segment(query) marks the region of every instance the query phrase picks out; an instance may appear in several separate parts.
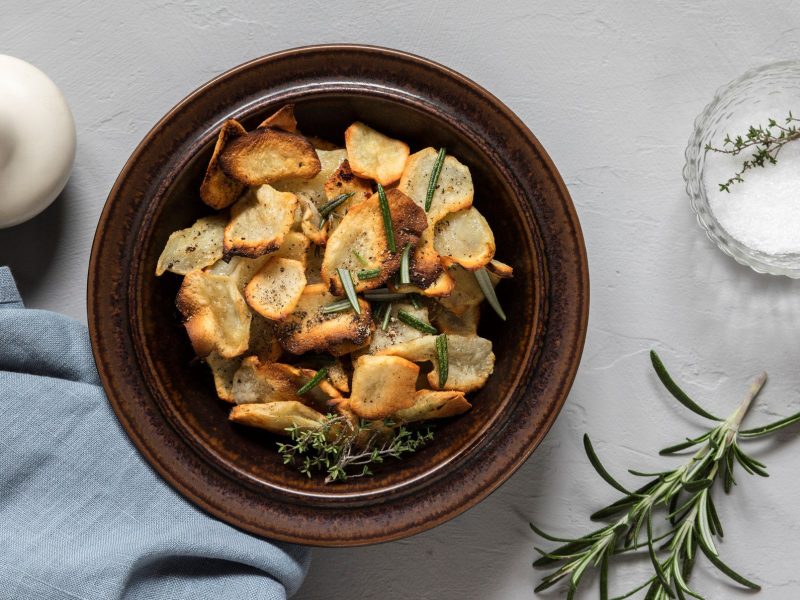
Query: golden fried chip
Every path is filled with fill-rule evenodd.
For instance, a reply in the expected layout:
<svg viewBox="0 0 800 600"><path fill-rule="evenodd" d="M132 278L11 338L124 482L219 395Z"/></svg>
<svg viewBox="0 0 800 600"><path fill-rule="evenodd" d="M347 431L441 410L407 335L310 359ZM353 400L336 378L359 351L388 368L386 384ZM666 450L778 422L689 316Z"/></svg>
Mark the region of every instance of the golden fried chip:
<svg viewBox="0 0 800 600"><path fill-rule="evenodd" d="M295 426L301 430L318 428L325 418L322 414L297 401L280 401L276 402L245 404L238 405L232 408L228 419L241 424L264 429L276 435L289 435L287 429Z"/></svg>
<svg viewBox="0 0 800 600"><path fill-rule="evenodd" d="M234 403L232 392L233 382L234 375L241 365L242 357L224 358L215 352L211 352L205 359L212 372L217 396L224 401Z"/></svg>
<svg viewBox="0 0 800 600"><path fill-rule="evenodd" d="M232 278L212 274L195 269L185 276L176 301L177 307L186 320L184 324L195 352L199 357L204 357L215 351L225 359L240 355L248 349L251 320L251 312Z"/></svg>
<svg viewBox="0 0 800 600"><path fill-rule="evenodd" d="M409 146L401 141L390 138L380 133L360 122L354 122L345 132L345 143L347 151L347 155L352 171L361 177L372 179L385 186L395 182L400 178L409 155Z"/></svg>
<svg viewBox="0 0 800 600"><path fill-rule="evenodd" d="M447 270L443 268L439 274L427 288L421 288L412 284L402 284L398 285L391 281L387 285L390 290L405 293L417 293L427 297L436 298L444 297L450 295L455 286L455 282ZM412 270L412 279L414 278Z"/></svg>
<svg viewBox="0 0 800 600"><path fill-rule="evenodd" d="M352 193L353 195L345 201L334 210L334 214L339 218L343 217L349 208L370 198L373 194L372 185L368 180L359 177L353 173L349 161L345 159L331 175L324 184L324 192L328 202L343 194ZM332 221L335 226L339 223L335 217Z"/></svg>
<svg viewBox="0 0 800 600"><path fill-rule="evenodd" d="M504 279L513 277L513 267L493 258L486 267L490 274L498 278Z"/></svg>
<svg viewBox="0 0 800 600"><path fill-rule="evenodd" d="M456 263L469 270L474 271L483 267L491 261L494 255L495 247L494 235L487 221L473 206L447 215L437 222L434 228L434 249L441 257L444 265Z"/></svg>
<svg viewBox="0 0 800 600"><path fill-rule="evenodd" d="M300 219L300 229L310 242L318 246L324 246L327 241L329 228L328 222L323 220L315 204L307 198L304 197L300 199L301 212ZM297 222L297 216L294 221Z"/></svg>
<svg viewBox="0 0 800 600"><path fill-rule="evenodd" d="M279 192L267 184L258 188L254 194L248 194L231 208L231 219L225 229L224 240L224 255L228 258L236 255L254 258L279 249L294 222L294 215L298 200L294 194Z"/></svg>
<svg viewBox="0 0 800 600"><path fill-rule="evenodd" d="M219 163L226 175L235 180L251 186L268 184L291 178L312 178L319 172L321 167L319 159L313 146L302 136L271 128L256 130L234 138L228 141L219 156Z"/></svg>
<svg viewBox="0 0 800 600"><path fill-rule="evenodd" d="M321 269L324 256L324 249L317 245L312 244L306 254L306 277L308 285L322 282Z"/></svg>
<svg viewBox="0 0 800 600"><path fill-rule="evenodd" d="M328 240L322 267L322 279L336 295L345 295L337 269L342 268L349 270L355 278L355 287L358 292L380 287L400 268L402 249L408 244L415 245L426 225L425 213L412 201L398 190L387 190L386 195L391 215L397 252L389 251L378 195L374 194L371 198L351 208ZM379 269L378 275L367 279L360 279L355 275L360 271L374 270ZM363 264L362 259L368 264Z"/></svg>
<svg viewBox="0 0 800 600"><path fill-rule="evenodd" d="M479 286L473 272L469 271L458 265L454 265L447 269L449 274L454 281L454 287L449 295L438 299L442 306L451 312L458 316L462 316L469 310L474 307L479 305L484 299L484 295Z"/></svg>
<svg viewBox="0 0 800 600"><path fill-rule="evenodd" d="M432 320L433 325L442 333L468 336L472 335L476 335L480 317L480 305L475 305L470 307L461 315L457 315L442 307L436 313Z"/></svg>
<svg viewBox="0 0 800 600"><path fill-rule="evenodd" d="M289 103L283 106L274 113L259 124L258 129L271 128L279 129L294 134L297 130L297 122L294 113L294 104Z"/></svg>
<svg viewBox="0 0 800 600"><path fill-rule="evenodd" d="M462 414L470 410L471 405L466 399L462 391L437 391L424 389L416 391L413 405L408 408L397 411L392 417L402 422L414 422L445 418Z"/></svg>
<svg viewBox="0 0 800 600"><path fill-rule="evenodd" d="M338 145L329 141L316 136L306 136L306 139L313 145L315 149L320 150L325 150L327 151L340 149Z"/></svg>
<svg viewBox="0 0 800 600"><path fill-rule="evenodd" d="M272 257L252 278L245 288L245 299L252 309L267 319L280 320L291 314L299 301L306 284L304 265L299 261L292 259Z"/></svg>
<svg viewBox="0 0 800 600"><path fill-rule="evenodd" d="M348 408L361 417L369 419L381 419L414 404L415 386L419 367L412 362L396 356L379 356L365 355L355 360L352 384L352 393L347 403Z"/></svg>
<svg viewBox="0 0 800 600"><path fill-rule="evenodd" d="M447 214L470 207L473 201L474 191L471 175L468 168L452 156L447 155L444 160L433 196L431 206L427 213L430 225L434 225ZM428 147L410 156L403 171L398 188L424 209L430 179L438 154L436 150Z"/></svg>
<svg viewBox="0 0 800 600"><path fill-rule="evenodd" d="M239 197L244 189L244 184L227 176L222 169L219 163L220 154L231 140L246 134L244 127L235 120L230 119L224 123L219 134L200 189L200 196L204 203L216 209L222 209L234 203Z"/></svg>
<svg viewBox="0 0 800 600"><path fill-rule="evenodd" d="M302 199L304 198L310 201L318 208L326 203L325 184L346 158L346 151L342 149L329 151L316 150L321 169L313 178L296 178L283 180L274 185L275 189L292 193Z"/></svg>
<svg viewBox="0 0 800 600"><path fill-rule="evenodd" d="M388 347L421 337L425 334L413 327L399 320L397 317L398 312L402 311L412 316L425 323L429 324L427 308L423 307L417 309L412 304L400 303L392 303L392 311L385 331L380 327L376 328L369 346L366 350L369 354L374 354Z"/></svg>
<svg viewBox="0 0 800 600"><path fill-rule="evenodd" d="M223 257L223 238L227 219L221 215L199 218L191 227L173 232L169 237L157 263L156 273L158 277L166 271L184 275L193 270L203 268L212 264Z"/></svg>
<svg viewBox="0 0 800 600"><path fill-rule="evenodd" d="M321 311L323 307L341 299L331 295L323 283L306 286L294 312L285 319L276 323L276 333L281 344L289 353L300 354L310 351L331 351L336 352L337 347L342 344L353 344L360 345L367 342L374 326L372 320L369 305L365 300L359 300L361 314L357 315L352 309L345 311L325 314Z"/></svg>
<svg viewBox="0 0 800 600"><path fill-rule="evenodd" d="M333 363L327 366L328 376L333 386L342 393L349 393L350 389L350 377L345 367L340 358L336 358Z"/></svg>
<svg viewBox="0 0 800 600"><path fill-rule="evenodd" d="M447 335L448 353L448 378L443 389L467 392L478 389L483 386L493 370L495 359L490 340L476 336ZM392 346L378 352L378 355L399 356L415 362L432 361L433 369L428 375L428 383L435 389L439 389L438 380L438 364L435 344L436 336L430 335Z"/></svg>

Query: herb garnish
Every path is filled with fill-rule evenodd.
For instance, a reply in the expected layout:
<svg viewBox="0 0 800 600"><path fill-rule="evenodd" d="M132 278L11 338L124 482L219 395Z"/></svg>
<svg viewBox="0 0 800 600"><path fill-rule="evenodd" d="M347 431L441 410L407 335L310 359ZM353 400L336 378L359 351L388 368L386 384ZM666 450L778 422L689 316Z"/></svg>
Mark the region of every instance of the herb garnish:
<svg viewBox="0 0 800 600"><path fill-rule="evenodd" d="M585 449L592 466L607 483L624 494L622 498L592 515L592 519L617 519L608 525L576 539L559 538L546 534L531 524L531 528L544 539L562 544L551 551L538 550L542 556L533 565L558 567L544 578L535 591L545 590L564 578L568 581L567 599L572 599L583 576L591 568L600 567L600 597L608 599L608 563L614 556L642 549L652 565L654 574L640 586L617 599L625 598L647 587L646 598L657 600L672 598L683 600L688 596L703 598L687 585L698 553L704 554L716 568L741 585L756 590L761 588L734 571L720 559L714 540L723 536L723 529L712 498L712 488L715 481L722 478L724 491L728 493L736 483L733 472L736 462L748 473L767 477L764 464L744 453L738 441L768 434L800 421L800 413L756 429L740 430L741 423L753 401L766 381L766 373L757 377L741 405L724 421L710 414L693 401L674 381L655 352L651 352L651 360L658 377L670 393L683 405L697 414L719 423L704 434L662 450L660 454L673 454L689 448L700 446L687 463L678 468L657 473L647 473L631 470L630 474L651 479L633 492L628 490L609 474L596 455L588 436L583 437ZM654 534L654 513L656 509L665 509L668 531Z"/></svg>
<svg viewBox="0 0 800 600"><path fill-rule="evenodd" d="M373 279L378 276L382 273L380 268L373 269L361 270L357 272L357 276L359 280L364 280Z"/></svg>
<svg viewBox="0 0 800 600"><path fill-rule="evenodd" d="M379 198L379 203L382 215L387 242L387 246L390 252L395 253L397 250L393 228L393 224L390 209L384 188L379 182L377 186Z"/></svg>
<svg viewBox="0 0 800 600"><path fill-rule="evenodd" d="M302 395L308 392L318 385L327 375L328 371L327 367L321 367L315 374L311 379L297 390L297 395Z"/></svg>
<svg viewBox="0 0 800 600"><path fill-rule="evenodd" d="M426 196L425 205L425 212L429 211L431 207L433 198L446 154L446 149L443 147L439 149L436 160L432 169Z"/></svg>
<svg viewBox="0 0 800 600"><path fill-rule="evenodd" d="M369 266L369 263L357 250L353 249L351 251L359 262L365 267Z"/></svg>
<svg viewBox="0 0 800 600"><path fill-rule="evenodd" d="M780 124L773 118L768 119L767 127L751 125L744 136L739 135L734 138L727 134L721 148L706 144L704 148L706 152L711 151L736 156L750 148L755 148L749 159L744 161L741 168L726 182L718 184L720 191L730 192L730 186L744 181L742 175L748 170L758 167L764 167L768 164L776 164L778 155L782 147L789 142L800 139L800 130L791 123L800 122L800 119L794 117L790 111L784 121L784 125Z"/></svg>
<svg viewBox="0 0 800 600"><path fill-rule="evenodd" d="M435 335L439 333L437 329L403 310L399 310L396 317L402 322L424 333Z"/></svg>
<svg viewBox="0 0 800 600"><path fill-rule="evenodd" d="M382 422L371 422L362 420L354 427L347 417L340 415L328 414L318 428L304 429L294 426L286 429L291 439L292 443L278 443L278 450L282 456L284 464L295 464L301 473L311 477L315 470L325 473L325 483L372 475L370 465L380 464L388 457L400 458L405 454L413 453L433 439L433 431L429 428L422 430L413 430L387 419Z"/></svg>
<svg viewBox="0 0 800 600"><path fill-rule="evenodd" d="M325 221L335 209L355 194L355 192L351 192L347 193L344 193L337 196L319 208L318 211L321 217L320 226L324 225Z"/></svg>
<svg viewBox="0 0 800 600"><path fill-rule="evenodd" d="M329 304L321 308L321 314L327 314L346 311L353 307L351 303L350 303L349 299L342 299Z"/></svg>
<svg viewBox="0 0 800 600"><path fill-rule="evenodd" d="M384 304L385 310L382 317L381 324L381 331L386 331L387 330L393 306L392 302L388 302L390 303Z"/></svg>
<svg viewBox="0 0 800 600"><path fill-rule="evenodd" d="M337 269L338 274L348 300L356 314L361 315L361 310L356 293L351 273L346 269L341 267Z"/></svg>
<svg viewBox="0 0 800 600"><path fill-rule="evenodd" d="M473 273L484 296L489 304L503 321L508 320L499 302L490 277L487 268L483 267Z"/></svg>
<svg viewBox="0 0 800 600"><path fill-rule="evenodd" d="M438 368L438 378L439 388L443 389L447 381L449 373L448 342L446 334L441 334L436 338L435 347L436 345Z"/></svg>
<svg viewBox="0 0 800 600"><path fill-rule="evenodd" d="M399 274L399 284L410 284L410 257L411 243L407 243L402 253Z"/></svg>

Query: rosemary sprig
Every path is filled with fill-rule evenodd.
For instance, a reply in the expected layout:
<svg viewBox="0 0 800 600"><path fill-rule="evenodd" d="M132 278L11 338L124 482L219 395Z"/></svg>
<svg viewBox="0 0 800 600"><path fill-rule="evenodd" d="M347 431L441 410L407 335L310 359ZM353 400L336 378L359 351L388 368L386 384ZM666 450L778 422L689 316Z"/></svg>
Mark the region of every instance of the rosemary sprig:
<svg viewBox="0 0 800 600"><path fill-rule="evenodd" d="M422 306L421 300L420 299L420 295L417 293L412 293L408 295L413 307L416 309L420 309Z"/></svg>
<svg viewBox="0 0 800 600"><path fill-rule="evenodd" d="M329 304L321 308L321 314L327 314L339 312L343 312L352 308L352 304L351 304L349 299L342 299Z"/></svg>
<svg viewBox="0 0 800 600"><path fill-rule="evenodd" d="M379 288L377 289L364 292L364 297L370 301L380 301L380 302L404 299L408 294L400 292L393 292L387 288Z"/></svg>
<svg viewBox="0 0 800 600"><path fill-rule="evenodd" d="M308 392L317 386L327 376L328 372L327 367L321 367L315 374L312 378L297 390L297 395L302 395Z"/></svg>
<svg viewBox="0 0 800 600"><path fill-rule="evenodd" d="M782 125L772 118L768 119L768 125L764 127L760 125L755 126L751 125L743 136L739 135L733 138L728 134L724 139L722 147L714 147L709 143L705 145L705 150L737 156L748 149L753 149L750 158L744 161L741 168L727 181L719 184L719 190L730 193L730 186L744 181L742 175L747 171L757 167L764 167L768 164L776 165L778 155L782 147L792 141L800 139L800 131L793 123L800 122L800 119L793 117L791 110Z"/></svg>
<svg viewBox="0 0 800 600"><path fill-rule="evenodd" d="M411 243L407 243L402 253L399 274L399 284L410 284L410 259Z"/></svg>
<svg viewBox="0 0 800 600"><path fill-rule="evenodd" d="M359 280L364 280L373 279L378 276L382 273L380 268L373 269L361 270L357 272L357 276Z"/></svg>
<svg viewBox="0 0 800 600"><path fill-rule="evenodd" d="M485 267L484 267L474 272L475 277L484 296L489 304L503 321L508 320L500 304L493 286L488 272Z"/></svg>
<svg viewBox="0 0 800 600"><path fill-rule="evenodd" d="M355 192L350 192L348 193L344 193L337 196L322 206L318 210L321 218L320 223L320 228L324 224L326 220L336 208L337 208L343 203L355 194Z"/></svg>
<svg viewBox="0 0 800 600"><path fill-rule="evenodd" d="M361 315L361 310L356 293L351 273L347 269L339 267L337 270L339 277L348 300L356 314Z"/></svg>
<svg viewBox="0 0 800 600"><path fill-rule="evenodd" d="M726 494L735 486L734 469L736 462L748 473L767 477L764 465L743 451L738 440L771 433L800 421L800 413L759 428L740 431L741 423L766 380L765 372L755 380L743 402L728 418L720 422L688 397L671 378L656 353L651 351L651 361L660 379L675 398L698 415L717 421L716 425L704 434L663 450L661 454L672 454L688 448L697 449L687 463L675 469L657 473L630 471L633 475L649 478L646 484L630 492L603 467L587 436L583 437L585 449L592 466L606 482L623 494L622 498L593 514L592 519L615 519L609 524L579 538L556 538L530 525L539 536L560 545L551 551L536 550L542 555L533 565L555 567L542 581L535 591L544 590L563 580L568 582L567 598L572 599L585 573L592 568L600 568L600 597L608 598L608 565L615 555L641 550L650 561L654 574L640 586L617 599L626 598L642 589L647 589L645 598L651 600L703 598L687 585L698 554L703 554L716 568L741 585L758 591L759 586L737 573L720 559L714 540L723 537L723 530L712 496L713 483L721 478ZM657 510L665 510L668 529L659 535L654 534L654 515Z"/></svg>
<svg viewBox="0 0 800 600"><path fill-rule="evenodd" d="M382 215L387 242L387 246L390 252L395 253L397 250L393 228L393 224L390 209L384 188L379 182L377 186L379 198L379 203Z"/></svg>
<svg viewBox="0 0 800 600"><path fill-rule="evenodd" d="M424 333L435 335L439 333L437 329L429 324L419 319L407 312L400 309L397 314L397 318L402 322Z"/></svg>
<svg viewBox="0 0 800 600"><path fill-rule="evenodd" d="M278 451L282 456L284 464L292 464L298 467L299 471L310 478L315 471L325 473L325 483L373 475L370 466L382 463L387 457L400 458L406 454L413 453L433 439L433 431L429 428L422 430L412 430L391 421L378 422L360 421L355 427L345 416L329 414L317 429L304 429L293 426L286 429L291 439L291 443L278 443Z"/></svg>
<svg viewBox="0 0 800 600"><path fill-rule="evenodd" d="M443 390L447 381L449 373L448 343L446 334L442 334L437 336L435 344L437 353L438 371L438 380L439 388Z"/></svg>
<svg viewBox="0 0 800 600"><path fill-rule="evenodd" d="M443 164L446 153L446 149L443 147L439 149L436 160L432 169L426 196L425 205L425 212L429 211L431 207L433 198Z"/></svg>
<svg viewBox="0 0 800 600"><path fill-rule="evenodd" d="M391 316L393 305L390 301L389 303L385 304L386 308L381 321L381 330L385 332L388 328L389 321Z"/></svg>

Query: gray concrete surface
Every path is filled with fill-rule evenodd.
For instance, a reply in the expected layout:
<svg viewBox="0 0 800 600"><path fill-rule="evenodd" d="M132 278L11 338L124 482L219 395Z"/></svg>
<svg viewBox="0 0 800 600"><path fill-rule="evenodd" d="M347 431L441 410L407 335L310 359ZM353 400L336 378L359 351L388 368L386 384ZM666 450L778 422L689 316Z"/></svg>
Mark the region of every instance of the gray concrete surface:
<svg viewBox="0 0 800 600"><path fill-rule="evenodd" d="M0 232L0 262L12 265L28 305L57 310L84 320L86 271L93 231L105 197L128 155L153 124L184 95L227 68L265 53L305 44L342 41L385 45L418 53L455 68L491 90L521 116L548 149L570 189L583 225L590 259L592 298L590 325L583 362L568 403L545 443L508 483L478 507L436 530L399 542L362 549L318 551L300 599L357 598L391 600L398 598L529 600L539 575L530 569L535 539L526 524L530 518L561 534L585 531L588 514L615 496L593 473L582 453L581 435L588 430L610 469L628 483L625 467L651 469L671 461L654 458L656 449L698 429L698 420L667 399L648 367L647 351L657 347L689 390L716 412L728 412L740 400L750 377L766 367L772 378L748 422L755 423L798 410L797 332L800 321L798 282L753 274L713 248L696 225L682 187L683 152L694 119L719 86L755 65L799 55L800 15L792 2L467 2L421 0L357 2L223 2L160 0L118 2L4 0L0 14L0 50L37 64L62 87L74 111L79 137L76 170L56 204L29 224ZM781 600L800 597L800 512L796 454L800 448L795 431L756 451L773 473L770 479L742 478L734 495L718 502L727 535L720 550L727 561L765 586L758 599ZM701 561L696 576L697 589L716 600L748 597ZM621 592L644 577L646 565L635 561L612 573L613 588ZM580 598L597 597L593 588Z"/></svg>

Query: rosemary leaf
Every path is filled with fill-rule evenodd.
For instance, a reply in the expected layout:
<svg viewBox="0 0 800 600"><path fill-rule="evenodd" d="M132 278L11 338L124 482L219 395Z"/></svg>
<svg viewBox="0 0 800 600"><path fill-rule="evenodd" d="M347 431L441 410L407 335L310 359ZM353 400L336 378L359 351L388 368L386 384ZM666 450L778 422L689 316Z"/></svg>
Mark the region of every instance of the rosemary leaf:
<svg viewBox="0 0 800 600"><path fill-rule="evenodd" d="M663 363L657 353L652 349L650 355L651 361L655 371L665 388L682 404L690 410L701 416L714 421L722 421L722 419L711 414L706 411L698 405L676 384L667 371Z"/></svg>
<svg viewBox="0 0 800 600"><path fill-rule="evenodd" d="M424 333L435 335L439 333L436 328L424 322L410 314L400 309L397 314L397 318L402 322Z"/></svg>
<svg viewBox="0 0 800 600"><path fill-rule="evenodd" d="M446 154L446 149L443 147L439 149L434 165L432 169L426 196L425 205L425 211L428 212L431 207L433 198Z"/></svg>
<svg viewBox="0 0 800 600"><path fill-rule="evenodd" d="M386 309L381 323L381 330L385 332L388 328L389 321L391 316L393 306L391 302L386 305Z"/></svg>
<svg viewBox="0 0 800 600"><path fill-rule="evenodd" d="M353 249L351 251L358 261L364 266L369 266L369 263L357 250Z"/></svg>
<svg viewBox="0 0 800 600"><path fill-rule="evenodd" d="M357 276L359 280L365 280L372 279L380 275L381 271L380 267L375 269L361 270L357 272Z"/></svg>
<svg viewBox="0 0 800 600"><path fill-rule="evenodd" d="M318 385L326 377L328 373L328 369L325 367L323 367L316 372L316 373L309 381L297 390L297 395L302 395L308 392Z"/></svg>
<svg viewBox="0 0 800 600"><path fill-rule="evenodd" d="M392 219L389 205L384 188L380 183L377 184L379 199L379 203L382 215L387 242L387 246L390 252L395 253L397 250Z"/></svg>
<svg viewBox="0 0 800 600"><path fill-rule="evenodd" d="M344 193L337 196L319 208L319 213L321 218L320 227L324 224L325 220L329 217L332 212L356 193L350 192L348 193Z"/></svg>
<svg viewBox="0 0 800 600"><path fill-rule="evenodd" d="M592 465L601 477L610 485L625 495L631 496L632 494L612 477L604 467L595 452L592 445L588 434L584 434L583 441L585 451Z"/></svg>
<svg viewBox="0 0 800 600"><path fill-rule="evenodd" d="M356 293L351 274L350 274L349 270L340 267L337 270L339 277L346 294L348 300L356 314L361 315L361 310Z"/></svg>
<svg viewBox="0 0 800 600"><path fill-rule="evenodd" d="M406 298L407 294L398 292L393 292L386 288L380 288L363 293L365 298L370 301L379 301L381 302L397 300Z"/></svg>
<svg viewBox="0 0 800 600"><path fill-rule="evenodd" d="M485 298L497 314L503 321L508 320L499 302L487 270L484 267L474 272L474 275Z"/></svg>
<svg viewBox="0 0 800 600"><path fill-rule="evenodd" d="M408 296L412 304L415 309L420 309L422 305L419 294L417 293L412 293Z"/></svg>
<svg viewBox="0 0 800 600"><path fill-rule="evenodd" d="M410 284L410 257L411 243L407 243L402 253L401 257L399 281L400 284Z"/></svg>
<svg viewBox="0 0 800 600"><path fill-rule="evenodd" d="M437 353L438 371L438 381L439 389L444 389L449 373L449 368L448 345L446 333L437 336L435 344Z"/></svg>
<svg viewBox="0 0 800 600"><path fill-rule="evenodd" d="M352 307L351 302L347 299L343 299L334 302L325 306L321 308L321 313L326 314L341 312L348 310Z"/></svg>

